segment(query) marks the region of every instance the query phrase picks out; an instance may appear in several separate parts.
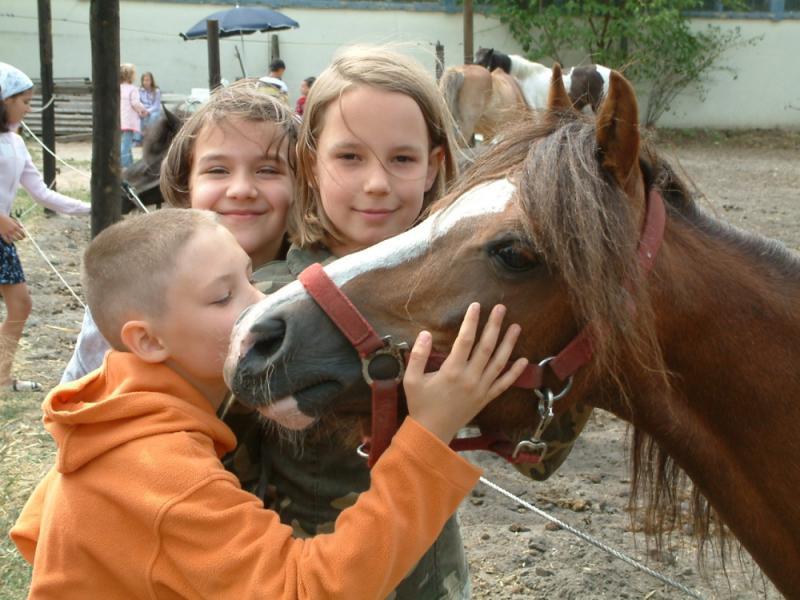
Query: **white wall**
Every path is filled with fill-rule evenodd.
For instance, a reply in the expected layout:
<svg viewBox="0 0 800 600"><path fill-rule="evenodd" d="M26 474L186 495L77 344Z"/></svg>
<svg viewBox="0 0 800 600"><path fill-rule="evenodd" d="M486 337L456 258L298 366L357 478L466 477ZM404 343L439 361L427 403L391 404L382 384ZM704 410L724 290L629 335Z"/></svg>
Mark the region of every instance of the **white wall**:
<svg viewBox="0 0 800 600"><path fill-rule="evenodd" d="M700 102L695 91L690 89L677 98L670 111L660 119L658 125L672 127L747 128L751 127L768 128L778 127L800 129L800 20L768 21L770 20L738 20L693 21L693 28L705 28L708 23L727 29L740 27L743 38L748 39L763 35L763 39L755 44L731 50L721 59L721 63L734 69L736 76L723 70L710 73L705 102Z"/></svg>
<svg viewBox="0 0 800 600"><path fill-rule="evenodd" d="M759 44L731 51L725 61L739 73L735 80L726 71L712 74L707 99L703 104L691 90L680 97L658 125L674 127L717 127L724 128L771 127L800 128L800 62L800 20L771 21L763 20L718 20L712 22L723 27L740 26L745 37L765 35ZM445 47L447 65L463 63L462 15L433 12L372 10L286 9L281 11L299 22L301 28L279 33L281 55L288 67L285 78L294 100L301 79L321 72L339 46L360 42L407 42L409 51L434 72L434 44L439 40ZM204 40L184 41L177 35L212 12L231 7L208 4L184 4L123 0L121 4L121 60L136 64L140 73L149 69L165 92L188 93L192 87L207 87L207 52ZM55 77L90 76L89 0L52 0L54 71ZM36 78L39 73L37 10L34 0L2 0L0 15L0 61L11 62ZM475 47L488 46L514 53L520 49L499 21L475 15ZM270 34L258 33L243 37L248 75L263 75L269 62ZM241 74L234 53L234 45L242 43L237 37L221 40L222 76L232 81ZM706 21L695 21L696 28L705 26Z"/></svg>
<svg viewBox="0 0 800 600"><path fill-rule="evenodd" d="M293 100L297 95L300 82L308 76L315 76L328 65L333 54L340 46L360 42L399 42L434 72L434 44L439 41L444 44L448 62L454 64L463 63L462 20L461 14L447 15L442 13L374 10L284 9L284 13L301 23L298 29L278 32L281 57L287 64L286 79ZM160 87L167 92L188 93L192 87L207 87L207 49L205 40L184 41L178 35L212 12L231 7L208 4L181 4L123 0L120 4L121 61L137 64L137 72L152 71ZM91 76L91 52L89 34L89 2L85 0L52 0L54 77ZM39 77L37 7L33 0L3 0L0 12L0 60L14 64L33 77ZM234 53L234 45L243 46L248 75L265 75L269 63L270 33L255 33L248 36L222 39L220 48L222 76L232 81L242 74ZM516 50L516 46L504 27L495 21L476 15L474 26L477 42Z"/></svg>

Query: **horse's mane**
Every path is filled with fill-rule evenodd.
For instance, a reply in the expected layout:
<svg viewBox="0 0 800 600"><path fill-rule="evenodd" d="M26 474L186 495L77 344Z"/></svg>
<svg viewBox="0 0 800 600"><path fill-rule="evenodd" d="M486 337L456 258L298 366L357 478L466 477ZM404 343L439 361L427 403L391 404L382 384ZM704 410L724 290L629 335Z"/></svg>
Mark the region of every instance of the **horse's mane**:
<svg viewBox="0 0 800 600"><path fill-rule="evenodd" d="M528 240L551 270L558 273L565 282L578 327L588 325L593 331L594 352L591 367L611 383L601 392L629 398L623 365L636 365L634 376L650 379L649 395L671 395L670 377L656 337L655 322L645 274L635 258L639 232L634 205L601 167L594 118L570 112L562 114L548 113L545 117L525 123L518 123L498 136L499 141L467 170L448 195L430 209L437 212L480 183L506 177L518 184L518 205L527 217ZM665 535L687 522L702 547L715 531L724 562L727 539L724 528L696 487L692 486L688 510L681 507L690 481L672 459L644 432L634 428L632 443L632 483L631 508L633 512L642 501L645 533L654 535L660 549ZM785 273L797 273L798 260L778 244L743 232L712 218L697 206L688 187L648 141L641 141L640 164L646 189L656 188L661 192L671 219L681 220L700 233L718 239Z"/></svg>

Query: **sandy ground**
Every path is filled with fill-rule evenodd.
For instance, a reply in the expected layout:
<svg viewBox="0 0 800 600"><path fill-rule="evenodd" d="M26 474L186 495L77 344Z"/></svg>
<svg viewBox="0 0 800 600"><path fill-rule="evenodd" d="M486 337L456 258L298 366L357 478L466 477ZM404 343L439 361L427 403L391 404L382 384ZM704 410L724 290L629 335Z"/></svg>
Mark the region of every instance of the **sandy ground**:
<svg viewBox="0 0 800 600"><path fill-rule="evenodd" d="M625 425L609 414L597 410L564 467L546 483L532 483L493 456L473 454L472 458L486 469L486 477L554 516L645 563L710 598L779 597L753 568L731 560L726 576L713 556L707 558L704 575L698 568L694 543L680 531L675 533L661 556L648 547L642 534L634 535L626 508L631 483L627 466ZM464 503L459 516L471 566L475 599L559 598L570 599L681 598L686 596L542 519L480 484ZM778 239L797 250L800 246L800 136L766 132L743 136L705 135L699 138L672 135L663 146L705 195L704 203L722 219ZM17 375L36 379L48 387L57 383L81 323L82 305L51 271L29 241L18 244L34 298L34 312L27 327L18 359ZM26 221L29 231L79 297L79 255L89 239L89 218L50 217L33 214ZM47 466L51 450L45 443L27 464L15 467L13 481L9 481L7 464L1 473L12 512ZM23 412L2 426L6 450L21 439L41 439L38 405L43 396L28 394L12 399L15 404L26 402ZM91 154L87 143L59 144L61 157L88 171ZM58 189L67 192L89 187L83 176L62 169Z"/></svg>

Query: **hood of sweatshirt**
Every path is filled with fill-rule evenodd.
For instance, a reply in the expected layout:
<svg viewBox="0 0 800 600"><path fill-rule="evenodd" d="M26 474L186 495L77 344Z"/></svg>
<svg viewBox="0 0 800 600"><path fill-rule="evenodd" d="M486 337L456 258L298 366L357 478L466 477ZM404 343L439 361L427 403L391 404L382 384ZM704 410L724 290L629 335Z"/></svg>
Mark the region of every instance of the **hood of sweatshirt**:
<svg viewBox="0 0 800 600"><path fill-rule="evenodd" d="M64 474L76 471L97 457L115 448L138 438L182 431L203 433L212 439L217 453L220 457L234 448L236 443L235 435L216 415L211 403L197 390L164 364L148 364L131 353L111 351L107 354L102 368L76 381L55 388L43 402L44 425L58 445L56 469Z"/></svg>

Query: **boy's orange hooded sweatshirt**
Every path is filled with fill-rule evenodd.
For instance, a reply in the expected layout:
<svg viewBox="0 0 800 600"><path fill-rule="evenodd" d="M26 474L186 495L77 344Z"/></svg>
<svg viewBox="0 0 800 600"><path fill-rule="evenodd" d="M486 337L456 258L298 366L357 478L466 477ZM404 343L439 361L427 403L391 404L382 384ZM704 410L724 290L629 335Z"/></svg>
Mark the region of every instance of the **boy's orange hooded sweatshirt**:
<svg viewBox="0 0 800 600"><path fill-rule="evenodd" d="M30 597L65 600L71 598L195 598L214 599L285 598L383 598L389 594L435 539L445 521L476 482L480 472L408 417L373 471L371 489L337 519L335 532L302 541L254 496L242 490L236 478L224 469L218 458L235 447L235 436L216 416L209 402L169 368L141 362L133 354L110 352L101 370L54 390L44 402L44 424L58 444L57 463L34 491L10 535L33 569Z"/></svg>

